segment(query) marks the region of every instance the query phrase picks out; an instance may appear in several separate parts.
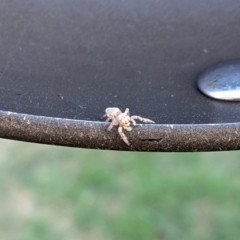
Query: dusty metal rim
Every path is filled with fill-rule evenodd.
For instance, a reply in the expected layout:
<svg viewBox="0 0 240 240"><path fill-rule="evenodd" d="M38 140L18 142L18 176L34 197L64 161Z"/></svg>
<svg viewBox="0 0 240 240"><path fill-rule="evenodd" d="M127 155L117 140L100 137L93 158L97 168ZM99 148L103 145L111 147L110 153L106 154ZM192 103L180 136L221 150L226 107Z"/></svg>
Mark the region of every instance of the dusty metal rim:
<svg viewBox="0 0 240 240"><path fill-rule="evenodd" d="M55 145L84 148L116 150L135 151L170 152L187 152L210 151L236 150L240 149L240 123L208 124L173 124L175 125L160 124L138 125L134 127L133 131L126 133L131 146L127 146L120 138L115 128L110 132L107 131L108 123L67 119L59 118L55 118L17 113L0 111L0 138Z"/></svg>

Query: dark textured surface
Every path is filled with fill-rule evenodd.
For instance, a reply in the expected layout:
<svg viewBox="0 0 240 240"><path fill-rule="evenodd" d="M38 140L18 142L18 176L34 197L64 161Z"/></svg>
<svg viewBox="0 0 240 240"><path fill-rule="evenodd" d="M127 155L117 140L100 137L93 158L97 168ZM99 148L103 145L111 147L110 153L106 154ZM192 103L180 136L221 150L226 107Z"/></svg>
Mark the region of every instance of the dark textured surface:
<svg viewBox="0 0 240 240"><path fill-rule="evenodd" d="M202 70L216 62L240 57L240 2L233 0L204 0L200 1L184 0L137 0L120 1L106 0L51 0L0 0L0 111L0 137L28 141L77 147L148 151L202 151L240 149L239 135L240 103L213 100L200 93L196 86L197 77ZM106 107L118 107L122 110L129 106L131 114L146 117L155 121L157 125L146 125L134 127L134 131L127 133L131 146L126 146L118 136L116 129L110 132L106 131L107 124L99 122ZM10 111L18 114L6 113Z"/></svg>
<svg viewBox="0 0 240 240"><path fill-rule="evenodd" d="M123 110L128 106L132 114L148 117L160 124L186 124L225 123L238 122L240 118L240 104L215 101L204 96L196 89L196 79L199 72L214 63L226 59L240 57L240 2L233 0L204 0L200 1L184 0L137 0L120 1L104 0L72 0L68 1L58 0L0 0L0 110L52 117L99 121L106 107L116 106Z"/></svg>
<svg viewBox="0 0 240 240"><path fill-rule="evenodd" d="M195 125L140 125L134 126L132 131L126 133L131 145L127 146L120 138L116 128L109 132L107 131L108 123L86 121L67 119L43 117L21 114L17 114L10 112L4 112L0 111L0 137L18 140L75 147L102 149L140 151L212 151L233 150L240 149L240 123L230 124L215 124L211 125L207 124Z"/></svg>

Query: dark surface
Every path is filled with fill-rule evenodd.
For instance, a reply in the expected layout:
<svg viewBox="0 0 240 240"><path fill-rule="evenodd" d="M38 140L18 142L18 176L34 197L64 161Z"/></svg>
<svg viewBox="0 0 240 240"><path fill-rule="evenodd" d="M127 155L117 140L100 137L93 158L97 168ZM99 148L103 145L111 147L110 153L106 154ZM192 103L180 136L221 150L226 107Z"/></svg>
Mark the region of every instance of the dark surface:
<svg viewBox="0 0 240 240"><path fill-rule="evenodd" d="M158 123L176 124L225 123L239 122L240 118L240 103L224 102L213 100L203 95L197 90L196 82L199 72L215 62L240 56L240 2L233 0L204 0L200 1L184 0L137 0L120 1L106 0L71 0L67 1L59 0L0 0L0 110L52 117L98 121L107 107L116 106L123 110L128 106L131 113L152 119Z"/></svg>
<svg viewBox="0 0 240 240"><path fill-rule="evenodd" d="M207 151L240 149L240 103L213 100L200 93L197 89L197 78L200 72L214 63L240 57L240 2L233 0L204 0L200 1L184 0L127 0L116 1L110 0L65 0L0 0L0 137L18 140L77 147L142 151ZM121 140L115 127L111 132L107 131L107 124L100 121L106 107L118 107L123 110L129 106L131 114L149 118L158 124L133 126L133 131L126 133L130 143L129 147Z"/></svg>

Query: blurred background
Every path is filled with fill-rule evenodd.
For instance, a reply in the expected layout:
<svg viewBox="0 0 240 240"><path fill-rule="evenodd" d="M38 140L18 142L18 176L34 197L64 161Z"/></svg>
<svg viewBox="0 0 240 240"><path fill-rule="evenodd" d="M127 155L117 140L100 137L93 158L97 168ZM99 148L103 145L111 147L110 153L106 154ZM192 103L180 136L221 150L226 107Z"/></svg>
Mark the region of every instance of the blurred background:
<svg viewBox="0 0 240 240"><path fill-rule="evenodd" d="M205 239L213 240L230 239L240 239L240 151L211 153L144 153L90 150L43 145L6 140L1 139L0 143L1 147L0 162L0 240L17 240L60 240L75 239L94 240L123 239L127 240L156 239L170 240Z"/></svg>

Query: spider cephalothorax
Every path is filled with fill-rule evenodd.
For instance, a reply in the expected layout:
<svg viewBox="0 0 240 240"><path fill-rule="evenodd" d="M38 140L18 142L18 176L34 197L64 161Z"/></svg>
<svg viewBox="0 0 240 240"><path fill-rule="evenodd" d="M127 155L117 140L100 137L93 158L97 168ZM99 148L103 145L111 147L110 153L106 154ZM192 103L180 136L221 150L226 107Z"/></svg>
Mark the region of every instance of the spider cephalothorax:
<svg viewBox="0 0 240 240"><path fill-rule="evenodd" d="M139 116L130 116L128 107L125 111L126 112L121 112L120 108L112 107L111 108L107 108L103 117L107 117L106 121L112 121L108 128L108 132L109 131L111 130L113 126L118 126L118 132L123 141L128 145L129 145L129 142L126 136L123 131L124 129L128 131L130 131L132 130L131 123L134 125L136 125L136 121L134 120L138 120L141 121L145 123L153 123L155 122L151 120L146 118L143 118Z"/></svg>

